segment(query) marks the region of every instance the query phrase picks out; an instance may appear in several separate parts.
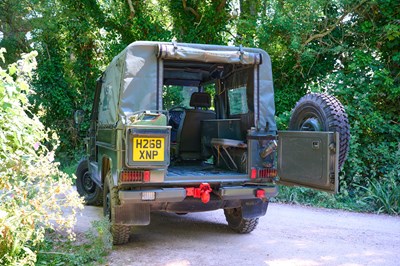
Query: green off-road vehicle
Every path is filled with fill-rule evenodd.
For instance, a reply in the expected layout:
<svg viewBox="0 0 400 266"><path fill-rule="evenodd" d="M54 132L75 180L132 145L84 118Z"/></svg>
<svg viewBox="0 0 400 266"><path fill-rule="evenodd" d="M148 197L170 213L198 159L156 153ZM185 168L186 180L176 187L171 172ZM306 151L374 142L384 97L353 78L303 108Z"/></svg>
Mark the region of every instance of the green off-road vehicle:
<svg viewBox="0 0 400 266"><path fill-rule="evenodd" d="M335 193L338 191L338 172L348 153L349 131L347 116L342 105L334 97L322 94L309 94L300 99L293 111L290 123L290 131L278 131L276 126L273 82L270 58L266 52L260 49L239 47L181 43L147 42L134 42L115 57L97 82L87 141L87 157L79 163L76 173L78 191L89 205L103 205L105 215L110 218L114 244L122 244L128 241L131 227L150 224L150 212L163 211L180 214L223 209L229 227L240 233L248 233L255 229L259 217L266 214L269 199L278 193L277 184L298 185ZM82 112L75 112L76 121L82 119Z"/></svg>

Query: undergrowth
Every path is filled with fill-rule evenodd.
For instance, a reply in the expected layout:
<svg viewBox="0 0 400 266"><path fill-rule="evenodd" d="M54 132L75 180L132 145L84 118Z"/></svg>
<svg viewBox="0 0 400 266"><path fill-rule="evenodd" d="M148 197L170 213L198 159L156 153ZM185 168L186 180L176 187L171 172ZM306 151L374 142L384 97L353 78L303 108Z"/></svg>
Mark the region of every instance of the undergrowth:
<svg viewBox="0 0 400 266"><path fill-rule="evenodd" d="M48 232L46 235L45 240L39 248L36 265L56 266L65 265L100 265L105 263L104 257L109 253L112 248L112 237L110 231L110 222L105 218L98 221L93 221L91 229L82 235L77 235L77 239L73 241L65 238L54 232Z"/></svg>
<svg viewBox="0 0 400 266"><path fill-rule="evenodd" d="M351 189L344 186L340 189L339 193L334 195L329 193L317 191L312 189L300 187L293 187L279 186L279 194L274 200L279 202L299 204L318 207L338 209L360 212L366 212L385 213L395 215L400 214L400 186L395 178L384 178L381 180L370 180L366 186L357 186Z"/></svg>

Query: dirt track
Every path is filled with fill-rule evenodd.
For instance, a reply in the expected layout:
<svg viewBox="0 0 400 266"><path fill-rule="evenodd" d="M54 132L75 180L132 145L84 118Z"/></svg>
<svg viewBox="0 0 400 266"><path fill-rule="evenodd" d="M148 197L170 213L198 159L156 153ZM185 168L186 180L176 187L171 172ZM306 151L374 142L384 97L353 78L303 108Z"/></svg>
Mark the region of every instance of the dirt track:
<svg viewBox="0 0 400 266"><path fill-rule="evenodd" d="M339 211L278 204L270 204L267 215L261 218L257 229L248 235L241 235L233 233L227 227L223 211L217 211L205 213L196 213L180 216L174 214L162 213L152 214L150 226L138 227L133 230L128 244L123 246L116 246L108 258L108 265L208 265L269 265L273 266L282 265L400 265L400 217L394 217L382 215L362 214ZM83 214L78 220L77 231L85 231L90 225L90 221L101 217L102 209L94 207L85 207Z"/></svg>

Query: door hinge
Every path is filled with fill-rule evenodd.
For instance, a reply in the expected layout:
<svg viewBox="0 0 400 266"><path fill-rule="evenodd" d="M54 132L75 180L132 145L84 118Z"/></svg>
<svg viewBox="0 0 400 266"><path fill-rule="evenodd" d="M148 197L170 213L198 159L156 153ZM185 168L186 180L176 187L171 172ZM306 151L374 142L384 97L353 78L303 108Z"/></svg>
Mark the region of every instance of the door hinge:
<svg viewBox="0 0 400 266"><path fill-rule="evenodd" d="M334 173L330 173L329 178L330 178L330 182L331 184L335 184L335 174Z"/></svg>
<svg viewBox="0 0 400 266"><path fill-rule="evenodd" d="M336 153L336 145L333 141L329 146L329 149L332 151L330 152Z"/></svg>

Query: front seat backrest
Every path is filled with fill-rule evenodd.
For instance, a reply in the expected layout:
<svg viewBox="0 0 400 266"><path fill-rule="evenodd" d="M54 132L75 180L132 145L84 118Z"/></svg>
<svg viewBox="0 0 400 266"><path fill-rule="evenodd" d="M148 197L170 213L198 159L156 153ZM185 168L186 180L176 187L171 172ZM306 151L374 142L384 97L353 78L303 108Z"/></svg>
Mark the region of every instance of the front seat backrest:
<svg viewBox="0 0 400 266"><path fill-rule="evenodd" d="M180 132L178 132L179 153L181 158L185 160L190 159L207 159L205 158L201 158L201 121L206 120L215 119L216 115L214 111L200 109L203 108L209 108L211 105L211 97L208 93L200 92L194 92L191 97L190 102L190 106L196 108L192 109L185 110L185 114L181 125Z"/></svg>

